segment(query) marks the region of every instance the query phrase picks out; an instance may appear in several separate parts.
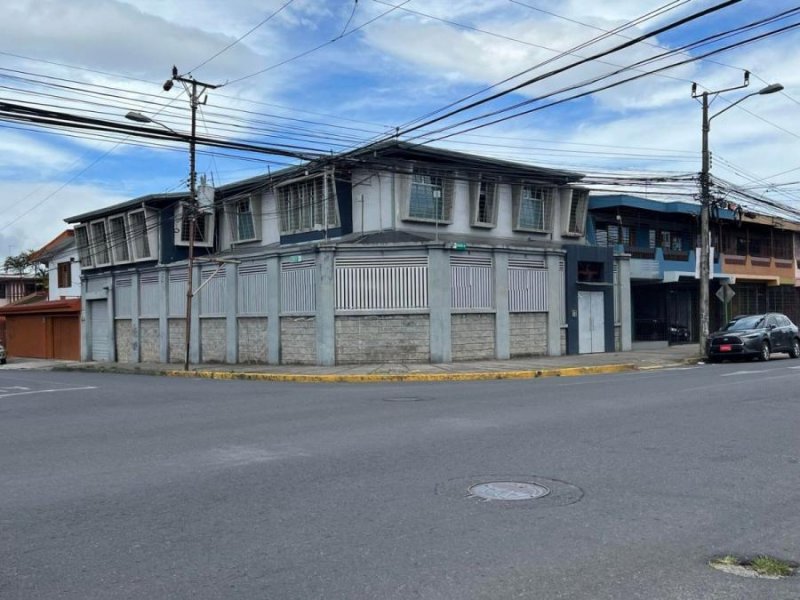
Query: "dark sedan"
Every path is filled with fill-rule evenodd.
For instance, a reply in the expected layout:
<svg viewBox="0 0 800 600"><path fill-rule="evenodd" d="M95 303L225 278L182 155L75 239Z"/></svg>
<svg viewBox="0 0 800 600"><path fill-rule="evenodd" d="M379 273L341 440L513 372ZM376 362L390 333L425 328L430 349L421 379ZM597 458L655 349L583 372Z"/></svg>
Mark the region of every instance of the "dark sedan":
<svg viewBox="0 0 800 600"><path fill-rule="evenodd" d="M800 335L797 328L787 316L777 313L767 313L767 314L740 316L733 319L725 327L709 336L706 352L709 362L740 357L756 357L761 360L768 361L772 353L779 352L787 353L793 358L800 356Z"/></svg>

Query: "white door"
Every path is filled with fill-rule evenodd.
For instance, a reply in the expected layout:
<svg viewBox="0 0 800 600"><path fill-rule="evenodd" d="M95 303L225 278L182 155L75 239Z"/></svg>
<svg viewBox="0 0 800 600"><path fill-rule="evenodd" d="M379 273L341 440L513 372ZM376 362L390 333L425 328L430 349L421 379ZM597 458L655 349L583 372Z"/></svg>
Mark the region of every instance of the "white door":
<svg viewBox="0 0 800 600"><path fill-rule="evenodd" d="M604 302L604 292L591 292L579 291L578 296L579 345L579 354L590 353L599 353L605 351Z"/></svg>
<svg viewBox="0 0 800 600"><path fill-rule="evenodd" d="M110 361L109 328L108 304L106 300L88 301L89 307L91 346L91 360L96 361Z"/></svg>

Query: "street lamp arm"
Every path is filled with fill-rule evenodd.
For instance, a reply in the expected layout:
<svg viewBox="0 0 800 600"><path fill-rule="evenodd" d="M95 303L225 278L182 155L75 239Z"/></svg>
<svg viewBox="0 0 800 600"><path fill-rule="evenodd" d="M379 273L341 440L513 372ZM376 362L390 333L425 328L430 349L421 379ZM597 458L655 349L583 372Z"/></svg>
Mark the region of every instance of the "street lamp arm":
<svg viewBox="0 0 800 600"><path fill-rule="evenodd" d="M757 95L764 95L778 92L784 90L783 85L779 84L771 84L755 92L743 96L720 111L709 117L708 122L750 97Z"/></svg>
<svg viewBox="0 0 800 600"><path fill-rule="evenodd" d="M181 136L181 134L165 124L157 120L135 111L129 111L125 116L126 119L141 123L151 124L150 123L156 124L171 132L176 135Z"/></svg>

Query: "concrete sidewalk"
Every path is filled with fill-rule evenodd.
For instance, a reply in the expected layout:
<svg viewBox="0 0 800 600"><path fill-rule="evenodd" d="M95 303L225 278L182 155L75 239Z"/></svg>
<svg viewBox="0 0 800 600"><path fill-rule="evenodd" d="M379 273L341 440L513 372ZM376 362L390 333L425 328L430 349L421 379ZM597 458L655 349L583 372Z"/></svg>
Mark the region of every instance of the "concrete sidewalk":
<svg viewBox="0 0 800 600"><path fill-rule="evenodd" d="M542 377L587 375L662 368L697 362L699 358L696 344L653 349L642 349L626 352L563 356L555 357L543 356L520 359L475 361L442 364L388 363L365 365L346 365L327 367L295 365L211 364L190 365L190 371L183 371L181 364L143 363L66 363L62 361L50 368L58 370L127 373L230 380L235 379L320 383L343 382L416 381L459 381L501 379L524 379Z"/></svg>

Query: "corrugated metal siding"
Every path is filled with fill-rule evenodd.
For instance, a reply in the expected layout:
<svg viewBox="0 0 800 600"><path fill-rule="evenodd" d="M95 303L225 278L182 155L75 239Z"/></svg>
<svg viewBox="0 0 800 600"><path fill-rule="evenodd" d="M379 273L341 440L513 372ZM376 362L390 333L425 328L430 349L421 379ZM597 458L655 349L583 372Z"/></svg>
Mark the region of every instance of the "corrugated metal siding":
<svg viewBox="0 0 800 600"><path fill-rule="evenodd" d="M159 316L160 298L159 272L143 273L140 274L140 316L150 318L156 318Z"/></svg>
<svg viewBox="0 0 800 600"><path fill-rule="evenodd" d="M237 298L239 315L266 315L268 310L268 280L267 265L262 262L250 262L239 265Z"/></svg>
<svg viewBox="0 0 800 600"><path fill-rule="evenodd" d="M217 267L204 267L201 271L201 278L197 285L201 285L205 283L204 287L200 290L200 316L223 316L225 312L226 288L226 275L224 269L222 269L214 275Z"/></svg>
<svg viewBox="0 0 800 600"><path fill-rule="evenodd" d="M281 263L281 307L283 313L312 313L316 311L315 289L316 266L314 260L305 260L295 263Z"/></svg>
<svg viewBox="0 0 800 600"><path fill-rule="evenodd" d="M178 270L170 271L168 276L169 314L170 317L180 317L185 316L186 309L187 277L186 268Z"/></svg>
<svg viewBox="0 0 800 600"><path fill-rule="evenodd" d="M115 280L114 285L114 309L116 318L130 318L131 314L133 289L130 277L120 277Z"/></svg>
<svg viewBox="0 0 800 600"><path fill-rule="evenodd" d="M428 257L381 257L359 257L337 258L335 263L336 297L335 309L340 310L404 310L423 309L428 307Z"/></svg>
<svg viewBox="0 0 800 600"><path fill-rule="evenodd" d="M467 256L450 256L451 270L451 307L465 309L494 309L494 281L491 257Z"/></svg>

